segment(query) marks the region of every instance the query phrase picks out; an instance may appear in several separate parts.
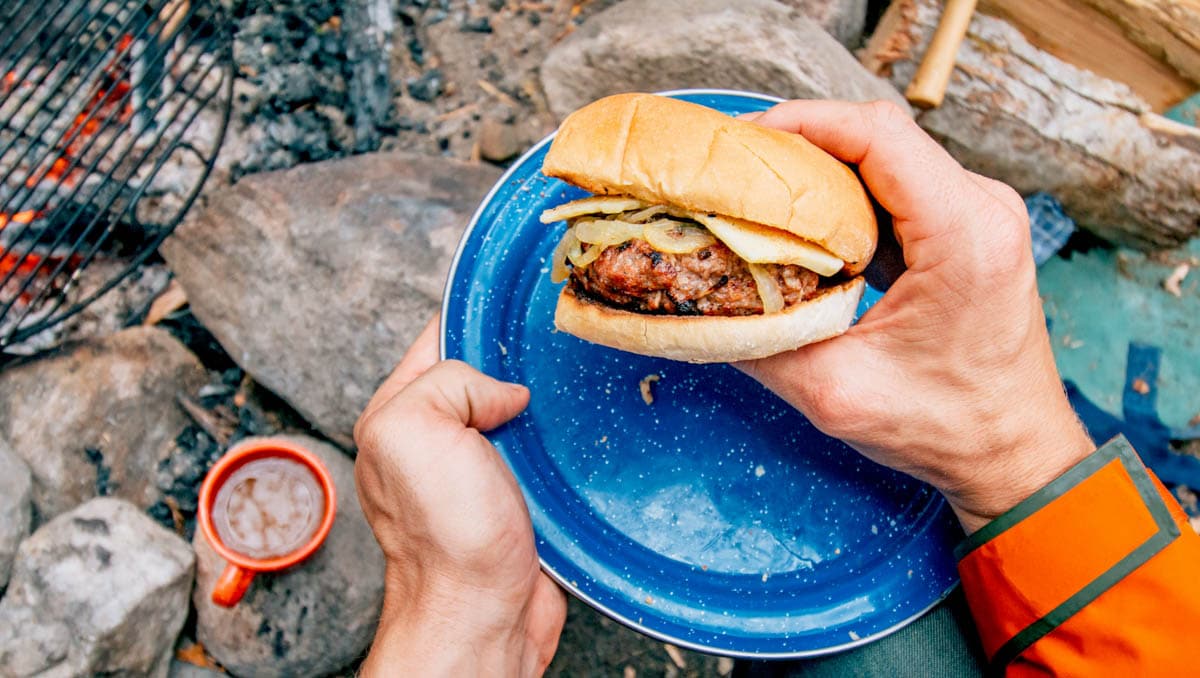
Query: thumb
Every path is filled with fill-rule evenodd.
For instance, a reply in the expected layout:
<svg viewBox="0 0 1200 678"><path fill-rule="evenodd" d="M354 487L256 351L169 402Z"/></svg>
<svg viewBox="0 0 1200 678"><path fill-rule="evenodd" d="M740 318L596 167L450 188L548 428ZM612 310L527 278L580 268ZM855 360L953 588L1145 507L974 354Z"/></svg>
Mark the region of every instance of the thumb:
<svg viewBox="0 0 1200 678"><path fill-rule="evenodd" d="M463 426L485 431L499 426L515 417L527 406L530 396L528 389L523 386L497 380L480 372L460 361L446 360L435 365L415 380L388 404L389 409L394 406L405 414L432 410L436 415L451 419Z"/></svg>
<svg viewBox="0 0 1200 678"><path fill-rule="evenodd" d="M839 402L845 388L839 372L838 364L844 370L850 358L847 343L854 341L854 337L844 335L836 338L765 358L737 363L733 365L759 382L808 417L818 428L822 428L823 413L835 401Z"/></svg>

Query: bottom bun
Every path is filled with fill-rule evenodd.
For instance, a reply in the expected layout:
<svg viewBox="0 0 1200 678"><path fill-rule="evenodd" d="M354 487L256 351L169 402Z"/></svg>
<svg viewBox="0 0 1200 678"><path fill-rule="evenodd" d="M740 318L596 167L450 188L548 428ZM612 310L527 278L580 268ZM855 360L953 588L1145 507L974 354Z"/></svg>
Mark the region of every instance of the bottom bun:
<svg viewBox="0 0 1200 678"><path fill-rule="evenodd" d="M639 354L695 363L730 362L762 358L843 334L850 326L865 286L863 278L855 278L837 286L826 289L818 296L773 314L745 316L702 316L650 315L621 310L577 296L568 285L559 296L555 316L555 326L559 330L591 342Z"/></svg>

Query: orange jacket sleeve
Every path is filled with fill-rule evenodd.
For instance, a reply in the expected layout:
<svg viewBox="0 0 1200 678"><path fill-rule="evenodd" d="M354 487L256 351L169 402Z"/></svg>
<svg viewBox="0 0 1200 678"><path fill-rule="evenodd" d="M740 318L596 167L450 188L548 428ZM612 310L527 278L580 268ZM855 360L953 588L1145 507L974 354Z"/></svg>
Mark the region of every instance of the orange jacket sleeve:
<svg viewBox="0 0 1200 678"><path fill-rule="evenodd" d="M1177 503L1144 466L1126 439L1118 436L1043 489L974 534L959 547L959 565L964 591L992 667L1010 676L1057 675L1189 675L1196 670L1200 631L1200 542Z"/></svg>

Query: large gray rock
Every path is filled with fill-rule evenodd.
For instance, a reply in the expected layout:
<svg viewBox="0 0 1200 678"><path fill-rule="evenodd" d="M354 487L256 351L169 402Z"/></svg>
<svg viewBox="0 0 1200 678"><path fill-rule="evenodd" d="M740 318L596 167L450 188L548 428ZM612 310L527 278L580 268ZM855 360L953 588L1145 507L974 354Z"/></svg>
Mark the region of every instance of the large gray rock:
<svg viewBox="0 0 1200 678"><path fill-rule="evenodd" d="M206 372L194 354L163 330L142 327L125 330L104 339L83 343L0 372L0 435L32 470L35 520L39 524L98 495L120 496L145 509L162 497L156 481L158 463L170 452L170 443L191 422L175 401L178 393L192 394L206 382Z"/></svg>
<svg viewBox="0 0 1200 678"><path fill-rule="evenodd" d="M861 40L867 9L867 0L781 0L786 4L800 11L803 15L817 23L836 39L848 48L854 49Z"/></svg>
<svg viewBox="0 0 1200 678"><path fill-rule="evenodd" d="M345 447L351 447L353 423L376 389L439 305L444 280L459 237L479 201L499 177L497 169L438 158L383 152L300 166L291 170L250 176L228 189L214 192L207 206L177 230L161 249L188 295L193 313L209 328L233 358L265 386L281 396L323 432Z"/></svg>
<svg viewBox="0 0 1200 678"><path fill-rule="evenodd" d="M188 595L192 585L193 555L183 539L161 527L131 503L111 498L97 498L47 523L21 544L8 592L0 603L0 674L16 676L80 677L101 675L166 677L176 638L188 614Z"/></svg>
<svg viewBox="0 0 1200 678"><path fill-rule="evenodd" d="M242 601L232 608L219 607L210 600L213 588L225 565L198 530L192 543L197 557L197 585L192 599L197 611L197 639L214 659L238 677L251 678L321 676L336 671L362 656L371 641L381 608L384 584L384 558L359 505L355 488L353 461L332 446L308 437L296 436L289 439L315 453L327 466L338 490L336 519L324 545L309 559L287 571L256 576Z"/></svg>
<svg viewBox="0 0 1200 678"><path fill-rule="evenodd" d="M745 0L734 4L720 0L627 0L594 16L547 54L541 70L542 82L551 110L561 117L591 101L610 94L631 91L655 91L692 87L742 89L788 98L817 98L861 101L887 98L907 108L904 98L891 85L867 71L841 44L799 11L772 0Z"/></svg>
<svg viewBox="0 0 1200 678"><path fill-rule="evenodd" d="M32 481L30 471L22 459L18 457L9 449L6 441L0 437L0 592L4 589L9 580L12 563L20 543L30 532L32 520Z"/></svg>

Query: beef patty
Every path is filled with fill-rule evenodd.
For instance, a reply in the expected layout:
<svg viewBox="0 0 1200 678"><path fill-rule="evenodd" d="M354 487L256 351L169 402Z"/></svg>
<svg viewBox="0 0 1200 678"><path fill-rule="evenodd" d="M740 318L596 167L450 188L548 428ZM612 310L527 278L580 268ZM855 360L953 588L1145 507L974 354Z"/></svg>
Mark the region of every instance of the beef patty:
<svg viewBox="0 0 1200 678"><path fill-rule="evenodd" d="M572 268L571 277L575 289L615 307L642 313L661 314L728 316L763 314L763 305L753 278L745 261L719 242L688 254L669 254L656 251L645 240L635 239L606 249L597 259L585 268ZM814 272L795 265L772 266L787 307L809 298L817 291L819 276Z"/></svg>

